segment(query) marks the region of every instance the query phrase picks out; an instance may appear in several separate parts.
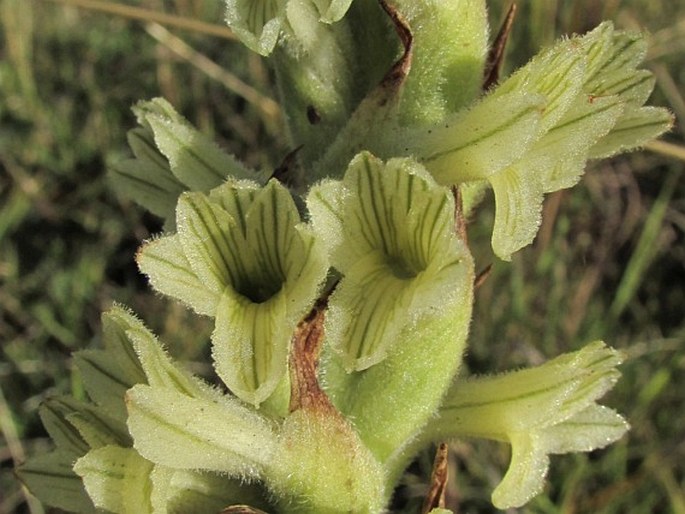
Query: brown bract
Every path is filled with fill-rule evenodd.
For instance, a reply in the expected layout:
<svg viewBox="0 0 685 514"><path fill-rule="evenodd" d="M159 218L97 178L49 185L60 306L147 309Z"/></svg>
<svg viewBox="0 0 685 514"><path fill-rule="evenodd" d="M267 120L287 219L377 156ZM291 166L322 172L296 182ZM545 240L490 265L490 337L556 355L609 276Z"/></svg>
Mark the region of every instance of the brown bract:
<svg viewBox="0 0 685 514"><path fill-rule="evenodd" d="M327 298L319 299L310 312L297 326L293 336L290 357L290 369L291 389L290 412L305 409L320 412L339 414L320 386L317 375L320 352L324 337L324 317L327 304Z"/></svg>
<svg viewBox="0 0 685 514"><path fill-rule="evenodd" d="M421 514L427 514L435 508L445 508L445 494L448 476L448 447L447 443L440 443L436 451L431 479L430 489L427 494L422 507Z"/></svg>

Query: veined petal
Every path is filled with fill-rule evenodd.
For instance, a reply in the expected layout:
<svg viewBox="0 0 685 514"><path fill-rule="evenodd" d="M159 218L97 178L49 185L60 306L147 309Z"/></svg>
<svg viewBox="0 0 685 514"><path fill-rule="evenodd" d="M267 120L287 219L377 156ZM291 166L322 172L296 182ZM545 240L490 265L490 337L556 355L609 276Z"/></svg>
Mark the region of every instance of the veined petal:
<svg viewBox="0 0 685 514"><path fill-rule="evenodd" d="M153 468L153 464L142 457L133 449L116 446L106 446L92 450L76 462L74 470L82 479L88 494L98 508L122 514L152 514L153 510L150 500L150 474Z"/></svg>
<svg viewBox="0 0 685 514"><path fill-rule="evenodd" d="M541 119L547 104L545 97L534 93L514 91L515 92L487 96L472 108L447 119L444 124L428 129L417 130L406 138L413 143L410 149L431 173L437 182L448 185L487 178L519 159L539 136Z"/></svg>
<svg viewBox="0 0 685 514"><path fill-rule="evenodd" d="M155 145L152 129L146 124L142 111L135 107L134 112L138 115L138 120L143 126L128 131L127 139L136 159L129 159L113 164L110 169L110 177L115 188L158 216L162 217L165 221L165 228L172 231L175 227L174 214L175 208L178 197L186 188L172 173L168 162Z"/></svg>
<svg viewBox="0 0 685 514"><path fill-rule="evenodd" d="M201 283L215 295L220 295L228 285L237 284L240 277L247 275L243 268L243 260L239 257L240 247L240 240L236 241L230 238L236 231L229 230L237 223L227 212L202 193L186 193L180 198L177 210L177 223L180 241L185 255L193 271Z"/></svg>
<svg viewBox="0 0 685 514"><path fill-rule="evenodd" d="M607 157L617 153L634 149L670 129L673 123L673 116L667 110L651 107L640 108L653 89L654 79L649 71L635 69L644 59L647 48L646 41L642 33L616 32L610 23L604 23L581 39L587 50L593 53L583 89L587 94L597 97L615 94L627 105L612 131L603 137L591 150L590 158Z"/></svg>
<svg viewBox="0 0 685 514"><path fill-rule="evenodd" d="M323 243L327 251L332 266L340 269L341 265L336 259L340 253L339 249L343 242L344 224L342 214L343 210L342 205L345 189L342 182L335 180L325 180L312 187L307 196L306 201L313 228L317 236Z"/></svg>
<svg viewBox="0 0 685 514"><path fill-rule="evenodd" d="M109 445L130 446L131 440L124 422L113 418L105 413L103 409L89 405L85 405L66 416L67 421L75 427L91 449Z"/></svg>
<svg viewBox="0 0 685 514"><path fill-rule="evenodd" d="M474 379L456 383L446 398L441 409L441 418L436 424L436 429L450 433L489 438L506 441L511 433L526 432L556 425L569 419L591 405L615 384L619 374L615 368L622 362L622 354L596 341L578 351L562 355L540 366L497 376Z"/></svg>
<svg viewBox="0 0 685 514"><path fill-rule="evenodd" d="M106 349L118 363L120 368L127 376L129 384L144 383L146 379L143 369L134 348L126 334L126 331L132 323L139 323L135 315L125 307L116 304L112 309L104 313L101 317L102 328L104 344Z"/></svg>
<svg viewBox="0 0 685 514"><path fill-rule="evenodd" d="M140 249L136 257L140 271L147 275L153 288L162 293L177 299L189 306L198 313L210 316L214 316L219 296L218 292L208 289L195 273L183 250L180 237L177 233L176 235L161 237L145 243Z"/></svg>
<svg viewBox="0 0 685 514"><path fill-rule="evenodd" d="M212 337L214 357L218 373L235 394L245 401L258 405L274 392L287 367L287 348L295 326L311 306L326 275L328 265L324 250L301 220L290 193L273 179L264 188L256 189L253 184L227 183L213 191L210 197L212 208L231 221L230 226L218 229L214 238L220 242L215 246L217 255L228 253L226 260L226 280L216 313L216 327ZM192 244L202 245L202 239L194 235Z"/></svg>
<svg viewBox="0 0 685 514"><path fill-rule="evenodd" d="M500 509L519 507L527 502L542 490L549 465L549 455L574 452L585 452L604 447L622 437L628 429L628 425L622 417L612 410L600 405L592 404L560 424L554 425L543 431L510 434L509 438L512 448L512 455L509 468L505 476L492 495L493 504Z"/></svg>
<svg viewBox="0 0 685 514"><path fill-rule="evenodd" d="M596 404L592 404L560 424L550 427L543 433L546 440L545 447L550 454L562 454L574 452L586 452L605 447L621 438L630 427L623 417L610 408Z"/></svg>
<svg viewBox="0 0 685 514"><path fill-rule="evenodd" d="M574 104L555 126L546 133L533 147L524 161L529 168L527 175L535 174L538 176L544 192L552 192L575 185L584 171L590 148L611 130L623 112L624 103L617 95L599 98L595 98L579 95Z"/></svg>
<svg viewBox="0 0 685 514"><path fill-rule="evenodd" d="M138 385L127 393L127 404L129 411L128 426L134 440L134 448L144 457L156 463L178 469L198 469L213 470L233 476L246 477L256 477L263 467L268 465L274 450L276 438L269 423L253 411L244 407L236 400L227 397L219 403L187 396L175 390Z"/></svg>
<svg viewBox="0 0 685 514"><path fill-rule="evenodd" d="M246 241L253 254L251 259L247 260L248 272L253 290L248 295L258 302L264 301L277 292L288 279L293 280L293 269L289 260L296 252L301 258L301 249L296 247L299 239L294 226L300 222L300 218L292 198L286 189L273 179L257 195L245 214ZM262 289L261 293L255 289Z"/></svg>
<svg viewBox="0 0 685 514"><path fill-rule="evenodd" d="M258 53L265 56L270 54L278 41L282 24L282 20L287 2L286 0L226 0L226 22L246 46Z"/></svg>
<svg viewBox="0 0 685 514"><path fill-rule="evenodd" d="M575 451L587 451L604 446L620 437L628 427L619 415L594 403L617 381L618 372L615 368L621 361L621 354L596 341L577 352L566 354L538 367L494 377L458 382L448 394L435 423L429 427L433 438L442 439L461 435L481 437L509 442L512 447L512 457L509 469L502 482L493 493L492 502L499 508L518 507L540 491L549 462L548 454Z"/></svg>
<svg viewBox="0 0 685 514"><path fill-rule="evenodd" d="M593 86L592 90L587 93L593 97L604 97L614 95L618 95L623 102L632 106L637 107L642 106L649 97L655 85L655 78L650 70L642 70L626 69L621 71L617 71L608 76L599 84Z"/></svg>
<svg viewBox="0 0 685 514"><path fill-rule="evenodd" d="M541 492L549 465L549 458L537 433L517 433L509 435L512 449L511 461L508 470L503 479L493 492L491 499L494 506L500 509L519 507Z"/></svg>
<svg viewBox="0 0 685 514"><path fill-rule="evenodd" d="M212 335L213 349L213 357L217 373L233 393L244 401L258 406L273 392L286 371L288 350L294 325L287 320L287 297L280 293L261 303L255 303L244 297L227 290L221 298L217 312L215 331Z"/></svg>
<svg viewBox="0 0 685 514"><path fill-rule="evenodd" d="M235 220L243 238L247 237L246 213L255 200L260 191L260 186L255 182L247 180L229 181L216 188L212 189L209 193L210 200L221 207Z"/></svg>
<svg viewBox="0 0 685 514"><path fill-rule="evenodd" d="M323 215L323 219L313 221L319 230L338 219L342 220L342 235L337 246L329 250L343 277L330 300L327 321L327 336L332 346L341 354L348 371L365 369L381 361L394 341L397 333L406 325L414 323L422 313L438 304L447 305L455 298L454 290L462 257L454 229L454 204L449 192L435 183L421 165L409 159L394 159L384 163L368 153L361 153L351 162L341 188L328 186L313 190L309 201L315 207L312 216ZM326 193L341 196L329 198Z"/></svg>
<svg viewBox="0 0 685 514"><path fill-rule="evenodd" d="M572 105L582 88L586 70L587 59L577 41L573 39L563 40L534 58L495 89L492 94L495 97L515 93L527 93L531 95L541 95L544 99L544 107L541 114L539 129L543 133L553 127Z"/></svg>
<svg viewBox="0 0 685 514"><path fill-rule="evenodd" d="M639 108L629 107L624 113L609 134L598 141L590 150L590 157L595 158L609 157L618 153L638 148L672 128L674 121L673 115L668 110L661 108L648 106Z"/></svg>
<svg viewBox="0 0 685 514"><path fill-rule="evenodd" d="M127 159L110 166L110 179L118 192L129 197L134 201L147 209L152 213L166 220L173 220L175 207L178 197L186 188L173 176L168 168L161 168L148 161L144 161L140 159Z"/></svg>
<svg viewBox="0 0 685 514"><path fill-rule="evenodd" d="M587 49L594 48L600 51L594 52L589 64L583 90L592 94L601 92L605 86L605 81L617 73L621 75L630 69L634 70L644 60L647 50L647 45L644 37L640 33L618 32L614 31L611 22L605 22L583 37L581 41Z"/></svg>
<svg viewBox="0 0 685 514"><path fill-rule="evenodd" d="M370 254L367 259L360 259L346 274L329 301L330 310L327 320L327 336L333 347L343 355L343 363L348 370L364 370L386 358L388 348L407 321L407 313L412 303L414 290L408 281L396 276L380 254Z"/></svg>
<svg viewBox="0 0 685 514"><path fill-rule="evenodd" d="M537 233L541 220L543 190L539 174L526 168L527 162L523 160L488 178L494 191L496 207L495 218L492 239L492 247L496 255L504 260L510 260L512 254L531 243Z"/></svg>

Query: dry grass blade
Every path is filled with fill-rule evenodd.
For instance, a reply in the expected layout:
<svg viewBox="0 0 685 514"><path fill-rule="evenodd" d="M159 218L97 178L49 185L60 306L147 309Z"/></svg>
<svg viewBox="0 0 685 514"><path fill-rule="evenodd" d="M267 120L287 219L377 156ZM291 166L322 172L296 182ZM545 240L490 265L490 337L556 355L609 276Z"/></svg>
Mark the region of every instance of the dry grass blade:
<svg viewBox="0 0 685 514"><path fill-rule="evenodd" d="M657 153L667 157L674 158L679 160L685 162L685 147L683 146L663 141L653 141L646 144L645 148L655 153Z"/></svg>
<svg viewBox="0 0 685 514"><path fill-rule="evenodd" d="M236 41L236 37L228 27L160 12L148 9L99 0L42 0L81 8L96 11L112 14L122 17L147 22L154 22L184 30L192 31Z"/></svg>
<svg viewBox="0 0 685 514"><path fill-rule="evenodd" d="M203 54L197 51L180 38L174 35L157 23L146 24L146 31L155 39L177 55L191 64L211 78L220 82L229 90L239 95L256 107L269 130L273 132L277 130L278 123L281 113L280 107L277 102L261 93L241 80L235 75L226 70Z"/></svg>

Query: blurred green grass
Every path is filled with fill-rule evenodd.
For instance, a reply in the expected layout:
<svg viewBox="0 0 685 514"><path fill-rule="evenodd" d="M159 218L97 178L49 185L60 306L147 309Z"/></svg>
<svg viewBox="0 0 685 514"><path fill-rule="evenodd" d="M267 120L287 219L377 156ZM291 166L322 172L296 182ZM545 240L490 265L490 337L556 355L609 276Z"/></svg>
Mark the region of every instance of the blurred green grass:
<svg viewBox="0 0 685 514"><path fill-rule="evenodd" d="M43 397L59 392L83 394L69 357L70 352L98 342L100 313L116 301L130 306L157 332L175 354L201 368L209 327L177 306L150 293L135 267L132 257L141 241L162 229L159 222L113 192L106 179L106 164L127 155L125 132L135 124L129 108L138 100L162 95L222 145L254 166L275 166L289 149L256 97L242 91L238 78L268 97L272 94L269 75L259 59L228 39L170 28L182 41L161 37L165 33L144 22L39 0L1 0L0 17L0 377L0 513L43 511L21 491L10 470L25 456L49 447L35 410ZM605 401L626 415L634 429L620 443L591 454L553 458L549 484L545 492L519 513L685 513L685 243L685 180L682 161L649 150L591 165L581 185L546 198L544 224L534 245L518 254L512 263L497 262L490 253L487 234L492 222L487 203L468 229L480 269L493 262L493 272L478 291L467 367L470 373L495 372L534 364L599 338L627 353L623 379ZM607 18L622 28L649 30L653 42L646 65L659 77L652 103L667 106L682 118L685 114L685 4L664 0L522 0L507 54L507 69L523 64L539 47L564 33L583 32ZM493 512L488 494L506 468L509 451L502 445L465 441L454 444L450 496L463 514ZM222 23L221 0L142 0L123 3L191 19ZM490 0L493 27L499 24L509 1ZM681 125L664 139L683 146Z"/></svg>

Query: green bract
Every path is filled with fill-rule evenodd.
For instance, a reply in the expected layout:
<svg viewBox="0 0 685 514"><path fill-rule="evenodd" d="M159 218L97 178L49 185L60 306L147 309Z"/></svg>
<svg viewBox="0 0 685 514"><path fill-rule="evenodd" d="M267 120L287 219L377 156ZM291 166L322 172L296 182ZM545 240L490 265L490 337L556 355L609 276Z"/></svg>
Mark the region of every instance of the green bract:
<svg viewBox="0 0 685 514"><path fill-rule="evenodd" d="M163 219L166 232L143 245L136 260L154 289L215 320L211 343L214 370L223 384L210 385L174 362L154 335L128 311L117 306L103 316L104 348L78 351L75 358L88 398L82 401L56 396L41 407L40 416L57 449L32 459L18 471L23 481L46 503L71 512L105 511L129 514L270 512L276 514L385 513L406 468L418 452L443 439L481 437L511 444L512 463L491 499L498 508L520 507L541 490L550 455L601 448L623 436L628 426L619 413L595 403L617 380L621 354L598 342L534 368L492 377L458 379L471 321L475 276L465 220L479 217L478 204L486 187L494 190L495 215L491 247L503 260L532 242L538 230L544 194L572 186L580 179L587 161L637 147L668 129L673 120L666 110L643 106L655 84L650 72L636 69L646 54L641 35L617 31L607 22L586 35L569 37L542 51L520 70L484 91L483 77L499 64L489 60L485 1L227 0L227 22L250 49L270 58L293 151L275 173L254 173L194 128L163 99L140 103L133 109L141 126L128 133L134 157L112 167L116 187ZM449 513L429 497L424 512Z"/></svg>

